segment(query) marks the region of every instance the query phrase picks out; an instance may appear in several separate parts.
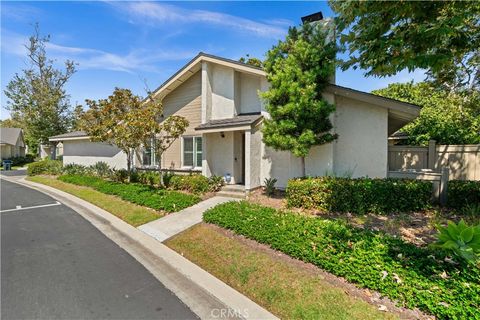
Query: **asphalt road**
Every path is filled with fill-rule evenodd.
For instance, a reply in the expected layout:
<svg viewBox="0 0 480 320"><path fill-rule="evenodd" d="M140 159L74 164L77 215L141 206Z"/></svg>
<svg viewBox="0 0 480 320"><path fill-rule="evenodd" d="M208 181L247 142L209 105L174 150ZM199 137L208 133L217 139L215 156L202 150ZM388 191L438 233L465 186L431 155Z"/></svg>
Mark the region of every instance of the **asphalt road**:
<svg viewBox="0 0 480 320"><path fill-rule="evenodd" d="M1 180L1 319L191 319L197 317L176 296L167 289L139 263L126 252L106 237L76 212L43 193L3 180Z"/></svg>

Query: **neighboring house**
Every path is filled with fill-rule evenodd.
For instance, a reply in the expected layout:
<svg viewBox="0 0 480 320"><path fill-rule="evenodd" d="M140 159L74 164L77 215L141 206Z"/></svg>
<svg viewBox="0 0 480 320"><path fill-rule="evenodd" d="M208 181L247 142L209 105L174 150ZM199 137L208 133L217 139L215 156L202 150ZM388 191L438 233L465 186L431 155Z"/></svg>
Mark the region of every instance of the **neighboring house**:
<svg viewBox="0 0 480 320"><path fill-rule="evenodd" d="M278 180L277 187L285 187L288 179L301 175L301 160L288 152L277 152L263 143L261 128L263 119L269 116L257 92L267 90L269 86L264 71L260 68L216 56L201 53L192 60L154 91L153 96L163 102L165 117L175 114L186 117L190 124L182 138L175 142L162 158L162 168L169 169L201 172L205 176L218 175L231 177L230 184L244 184L247 190L261 186L266 178L274 177ZM312 148L310 154L306 159L306 172L310 177L328 174L377 177L387 177L388 137L418 115L420 107L410 104L331 84L325 89L324 97L337 107L331 119L338 138L335 142ZM89 164L103 157L96 155L103 148L90 147L87 136L83 135L60 140L64 142L64 161ZM147 147L134 162L137 167L155 165L157 160ZM108 151L103 159L109 158L125 161L111 146L104 146ZM59 137L52 137L51 141L60 141ZM76 147L67 147L74 142Z"/></svg>
<svg viewBox="0 0 480 320"><path fill-rule="evenodd" d="M91 142L86 133L82 131L76 131L68 133L50 137L49 140L53 144L57 145L61 143L63 146L63 164L79 164L88 166L100 161L105 162L111 167L117 169L124 169L127 167L126 158L126 154L117 147L103 142Z"/></svg>
<svg viewBox="0 0 480 320"><path fill-rule="evenodd" d="M1 127L0 130L0 157L3 161L3 159L9 159L13 157L24 157L26 153L26 145L24 139L23 130L19 128L5 128Z"/></svg>
<svg viewBox="0 0 480 320"><path fill-rule="evenodd" d="M40 144L38 150L38 154L41 159L47 158L52 158L53 154L56 158L60 156L63 156L63 144L60 142L55 145L53 144Z"/></svg>

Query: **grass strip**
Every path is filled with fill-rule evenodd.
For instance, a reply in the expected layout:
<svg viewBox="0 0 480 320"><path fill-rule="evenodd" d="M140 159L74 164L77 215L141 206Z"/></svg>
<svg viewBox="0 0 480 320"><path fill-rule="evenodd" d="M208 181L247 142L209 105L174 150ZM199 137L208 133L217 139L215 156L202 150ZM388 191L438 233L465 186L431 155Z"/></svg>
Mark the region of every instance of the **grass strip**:
<svg viewBox="0 0 480 320"><path fill-rule="evenodd" d="M337 288L323 280L322 276L311 271L301 268L296 263L275 257L271 253L248 245L238 240L225 235L211 226L204 224L200 224L166 241L167 245L193 262L278 316L283 319L392 319L396 317L392 314L378 311L376 307L361 300L348 295L342 289Z"/></svg>
<svg viewBox="0 0 480 320"><path fill-rule="evenodd" d="M163 216L163 213L122 200L115 196L105 194L88 187L74 185L60 181L53 177L41 176L29 176L27 180L43 184L71 194L75 196L91 203L107 211L133 226L137 227L138 226L157 219Z"/></svg>
<svg viewBox="0 0 480 320"><path fill-rule="evenodd" d="M121 183L105 180L101 178L91 176L75 175L61 175L58 179L64 182L83 186L87 186L103 193L117 196L124 200L143 206L158 210L169 212L176 212L191 206L201 201L200 196L170 190L160 189L147 185L135 183Z"/></svg>

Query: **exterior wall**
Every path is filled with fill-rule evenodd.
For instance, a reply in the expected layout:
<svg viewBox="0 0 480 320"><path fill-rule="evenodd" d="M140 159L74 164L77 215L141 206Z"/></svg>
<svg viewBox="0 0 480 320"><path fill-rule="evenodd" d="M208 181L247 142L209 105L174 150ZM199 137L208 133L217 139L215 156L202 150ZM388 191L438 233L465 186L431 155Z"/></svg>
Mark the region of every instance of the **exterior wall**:
<svg viewBox="0 0 480 320"><path fill-rule="evenodd" d="M87 140L72 140L72 141L63 141L64 147L63 164L74 164L72 163L88 166L100 161L106 162L111 168L120 169L125 169L127 166L126 154L116 147L105 143L97 142L91 142Z"/></svg>
<svg viewBox="0 0 480 320"><path fill-rule="evenodd" d="M249 163L248 170L245 166L245 174L248 175L248 179L246 176L246 189L253 189L262 185L263 181L261 177L262 175L261 169L262 159L262 148L263 144L262 139L262 133L258 127L250 131L251 132L246 132L246 137L248 136L250 137L246 141L250 140L248 144L246 143L246 149L250 149L246 153L249 157Z"/></svg>
<svg viewBox="0 0 480 320"><path fill-rule="evenodd" d="M202 112L201 108L202 98L201 96L202 76L201 72L199 71L165 97L162 102L164 107L165 118L171 115L177 115L185 117L189 121L189 125L184 134L184 136L199 136L200 134L193 129L202 123ZM180 169L182 166L181 160L182 154L181 143L181 139L177 139L168 150L164 153L162 161L162 168L169 169Z"/></svg>
<svg viewBox="0 0 480 320"><path fill-rule="evenodd" d="M217 65L213 65L211 76L211 88L212 92L211 107L211 119L219 119L232 118L235 114L235 105L234 98L235 94L234 89L234 77L235 72L233 69Z"/></svg>
<svg viewBox="0 0 480 320"><path fill-rule="evenodd" d="M260 77L243 73L242 72L238 78L239 84L239 104L238 113L255 113L261 111L261 104L260 99L258 93L261 88L261 82Z"/></svg>
<svg viewBox="0 0 480 320"><path fill-rule="evenodd" d="M243 164L244 160L243 145L243 132L238 131L234 131L233 134L233 140L234 146L233 150L234 156L234 170L233 175L235 178L236 183L243 183L245 182L243 176L244 169Z"/></svg>
<svg viewBox="0 0 480 320"><path fill-rule="evenodd" d="M233 132L225 132L223 139L220 133L211 133L203 135L205 142L206 171L210 174L207 175L225 176L228 172L232 177L231 183L235 183L234 170L234 136Z"/></svg>
<svg viewBox="0 0 480 320"><path fill-rule="evenodd" d="M345 98L337 97L336 101L335 124L335 131L339 136L337 140L333 143L333 148L334 152L333 156L334 172L337 176L348 175L354 177L361 177L363 176L383 178L387 176L388 152L387 148L388 126L388 111L383 108L369 105L365 103Z"/></svg>
<svg viewBox="0 0 480 320"><path fill-rule="evenodd" d="M0 155L1 159L8 159L12 157L12 146L10 145L2 145L0 148Z"/></svg>

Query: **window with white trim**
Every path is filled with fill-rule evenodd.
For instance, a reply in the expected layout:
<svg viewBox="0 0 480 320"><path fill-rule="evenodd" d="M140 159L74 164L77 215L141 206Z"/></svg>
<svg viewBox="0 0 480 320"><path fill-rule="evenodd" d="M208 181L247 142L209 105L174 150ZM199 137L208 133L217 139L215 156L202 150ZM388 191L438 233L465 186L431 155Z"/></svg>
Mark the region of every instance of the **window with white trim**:
<svg viewBox="0 0 480 320"><path fill-rule="evenodd" d="M202 137L183 137L183 162L182 166L187 167L202 167Z"/></svg>
<svg viewBox="0 0 480 320"><path fill-rule="evenodd" d="M155 141L154 139L151 139L148 144L144 146L143 151L143 158L142 156L143 161L142 162L143 166L158 166L158 161L156 158L155 151L154 147Z"/></svg>

